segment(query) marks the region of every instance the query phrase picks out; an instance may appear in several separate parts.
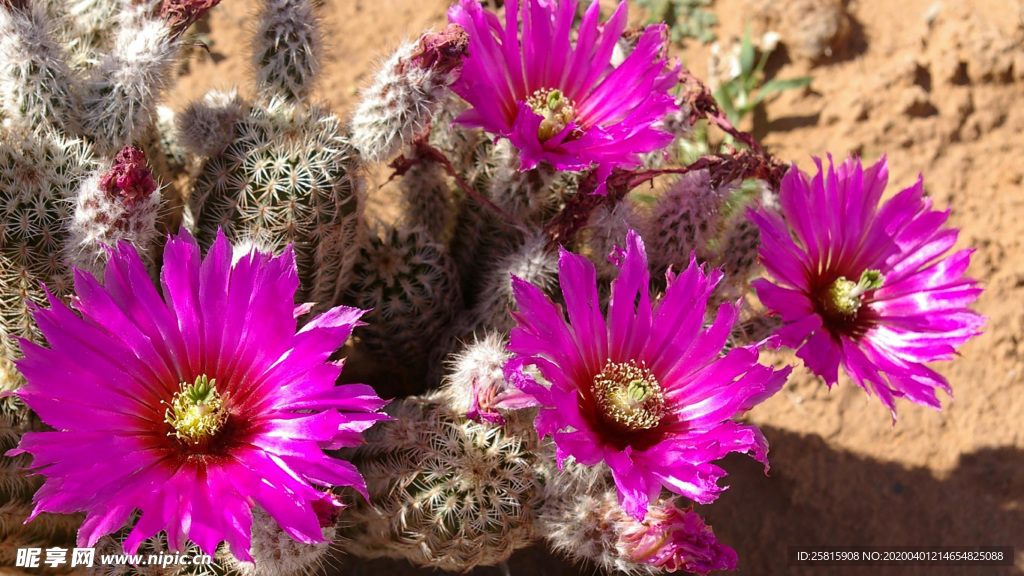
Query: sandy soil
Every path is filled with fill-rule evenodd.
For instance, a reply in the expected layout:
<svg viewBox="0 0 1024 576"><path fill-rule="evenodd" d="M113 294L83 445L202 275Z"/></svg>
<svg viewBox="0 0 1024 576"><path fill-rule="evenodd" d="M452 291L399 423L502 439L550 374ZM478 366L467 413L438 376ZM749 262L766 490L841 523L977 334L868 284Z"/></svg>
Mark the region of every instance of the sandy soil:
<svg viewBox="0 0 1024 576"><path fill-rule="evenodd" d="M738 549L741 574L1024 574L1024 256L1021 250L1024 215L1023 107L1018 104L1024 93L1024 5L1015 0L968 0L963 2L852 0L844 7L836 0L716 0L720 40L740 35L746 18L764 24L788 10L805 16L808 28L778 30L789 49L777 52L768 68L776 77L814 75L810 89L787 93L758 112L751 128L774 154L807 168L813 155L858 153L871 160L888 153L891 191L911 185L919 172L938 207L952 207L951 223L962 229L960 244L977 248L970 271L987 289L976 306L988 319L985 334L966 345L957 361L936 367L952 382L955 399L945 401L941 413L902 402L895 426L885 407L845 380L832 390L800 368L783 391L748 416L764 430L771 444L771 470L767 477L749 457L726 459L731 488L715 504L701 508L721 540ZM378 60L401 40L444 22L445 0L324 0L329 55L318 95L344 115ZM786 546L811 545L1007 545L1017 547L1016 568L787 568ZM209 56L196 49L172 105L177 106L211 88L239 85L243 93L253 93L246 62L246 44L252 19L247 2L228 0L212 13ZM848 18L848 37L839 38L831 54L813 65L806 54L817 18L835 17L838 9ZM509 564L513 574L593 573L592 567L574 568L536 548L517 554ZM347 561L343 573L369 574L378 570L419 573L408 566ZM707 49L679 52L700 77L706 72Z"/></svg>

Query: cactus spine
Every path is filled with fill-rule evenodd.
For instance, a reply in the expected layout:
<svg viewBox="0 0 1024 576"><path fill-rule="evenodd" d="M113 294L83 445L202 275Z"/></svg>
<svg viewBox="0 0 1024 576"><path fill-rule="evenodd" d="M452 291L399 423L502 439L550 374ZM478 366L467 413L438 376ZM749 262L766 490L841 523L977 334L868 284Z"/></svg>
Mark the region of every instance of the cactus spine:
<svg viewBox="0 0 1024 576"><path fill-rule="evenodd" d="M319 69L318 48L306 56L295 53L319 44L318 23L309 0L268 0L261 10L254 50L259 94L272 94L270 98L261 97L248 106L222 98L209 104L215 111L187 114L180 127L183 134L224 131L224 126L241 111L231 128L230 142L221 152L206 156L193 178L190 206L198 241L205 247L210 246L221 228L234 243L247 241L278 253L290 244L294 246L301 284L296 300L317 302L320 310L335 303L348 282L362 228L362 189L356 177L355 155L336 116L306 101ZM214 152L223 142L211 147L197 146L195 136L182 139L197 154ZM200 121L211 123L204 129Z"/></svg>
<svg viewBox="0 0 1024 576"><path fill-rule="evenodd" d="M468 36L458 25L450 25L440 33L426 33L417 43L403 43L382 66L374 78L373 84L365 90L351 121L352 142L366 162L373 163L390 160L417 137L423 135L447 92L446 88L457 77L468 43Z"/></svg>
<svg viewBox="0 0 1024 576"><path fill-rule="evenodd" d="M394 403L389 411L395 419L367 431L367 444L357 449L352 460L364 474L370 494L369 504L356 496L353 505L342 514L341 536L344 551L366 558L388 557L405 558L415 564L453 571L466 571L476 566L499 564L515 550L528 545L537 538L535 522L546 474L535 465L549 446L539 444L534 433L523 438L510 433L508 427L495 427L468 421L434 399L413 397Z"/></svg>
<svg viewBox="0 0 1024 576"><path fill-rule="evenodd" d="M425 230L419 228L411 229L392 228L385 230L383 240L372 234L360 250L353 281L349 287L347 298L353 306L373 309L366 317L368 324L357 333L366 349L418 366L423 362L437 338L448 326L461 308L461 298L455 268L444 246L433 241Z"/></svg>

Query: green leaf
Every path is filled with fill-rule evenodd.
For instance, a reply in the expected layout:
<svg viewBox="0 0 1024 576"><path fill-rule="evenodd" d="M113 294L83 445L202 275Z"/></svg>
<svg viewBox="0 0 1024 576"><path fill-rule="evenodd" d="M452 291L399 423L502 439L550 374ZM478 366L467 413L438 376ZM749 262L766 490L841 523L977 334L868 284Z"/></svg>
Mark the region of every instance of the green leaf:
<svg viewBox="0 0 1024 576"><path fill-rule="evenodd" d="M813 77L797 77L799 78L781 79L774 79L770 80L763 85L751 102L754 107L771 95L788 90L805 87L811 84Z"/></svg>
<svg viewBox="0 0 1024 576"><path fill-rule="evenodd" d="M653 195L644 193L631 192L630 197L637 203L643 205L649 206L653 206L657 201L657 197Z"/></svg>
<svg viewBox="0 0 1024 576"><path fill-rule="evenodd" d="M751 37L751 29L748 23L742 38L739 58L742 77L749 77L754 70L754 64L755 52Z"/></svg>
<svg viewBox="0 0 1024 576"><path fill-rule="evenodd" d="M730 121L735 125L739 118L734 102L733 88L733 83L729 82L721 85L713 94L720 107Z"/></svg>

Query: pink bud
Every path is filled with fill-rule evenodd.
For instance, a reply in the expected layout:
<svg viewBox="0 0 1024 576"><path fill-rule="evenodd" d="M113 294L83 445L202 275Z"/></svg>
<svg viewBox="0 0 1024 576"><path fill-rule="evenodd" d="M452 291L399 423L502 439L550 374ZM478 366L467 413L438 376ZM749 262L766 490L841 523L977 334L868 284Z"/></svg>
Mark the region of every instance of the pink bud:
<svg viewBox="0 0 1024 576"><path fill-rule="evenodd" d="M449 24L445 30L439 33L426 33L420 40L416 51L409 60L423 69L433 68L437 72L444 74L461 68L469 43L469 36L462 27L456 24Z"/></svg>
<svg viewBox="0 0 1024 576"><path fill-rule="evenodd" d="M738 558L735 551L717 541L712 530L692 508L682 510L669 502L650 509L643 522L637 522L624 514L622 522L628 525L619 530L619 547L632 561L657 567L672 572L681 569L687 572L705 574L714 570L735 570Z"/></svg>
<svg viewBox="0 0 1024 576"><path fill-rule="evenodd" d="M127 146L115 156L113 167L100 178L100 187L112 197L121 197L129 208L139 201L145 200L156 190L158 186L147 166L145 156L140 149L131 146Z"/></svg>

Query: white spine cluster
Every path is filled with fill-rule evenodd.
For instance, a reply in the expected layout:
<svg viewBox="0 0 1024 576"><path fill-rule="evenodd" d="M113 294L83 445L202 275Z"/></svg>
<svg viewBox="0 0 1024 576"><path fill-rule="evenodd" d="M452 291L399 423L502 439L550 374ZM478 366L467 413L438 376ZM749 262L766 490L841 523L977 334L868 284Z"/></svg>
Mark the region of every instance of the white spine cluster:
<svg viewBox="0 0 1024 576"><path fill-rule="evenodd" d="M42 2L31 2L24 8L0 5L0 115L5 125L15 130L30 131L52 126L73 134L78 132L81 112L76 93L76 80L66 60L66 55L56 41Z"/></svg>
<svg viewBox="0 0 1024 576"><path fill-rule="evenodd" d="M451 25L448 30L439 34L428 33L416 43L403 43L381 67L369 88L365 90L351 121L352 142L367 163L383 162L394 158L412 141L426 132L435 113L447 94L447 87L455 78L461 56L460 52L465 50L464 31Z"/></svg>
<svg viewBox="0 0 1024 576"><path fill-rule="evenodd" d="M123 16L114 47L90 73L85 83L83 125L86 134L91 137L98 153L102 155L112 155L123 146L141 142L155 122L157 105L160 97L170 85L173 76L171 72L179 44L171 37L164 21L132 12Z"/></svg>
<svg viewBox="0 0 1024 576"><path fill-rule="evenodd" d="M257 19L258 24L254 37L252 60L259 92L267 97L276 97L292 103L306 102L312 93L321 68L323 53L322 35L318 18L311 0L265 0Z"/></svg>
<svg viewBox="0 0 1024 576"><path fill-rule="evenodd" d="M211 157L220 154L235 140L235 125L249 112L235 90L224 92L215 90L207 93L202 100L190 103L176 119L178 141L187 149L201 156Z"/></svg>
<svg viewBox="0 0 1024 576"><path fill-rule="evenodd" d="M475 338L473 342L465 344L457 353L453 353L447 363L449 370L445 377L439 394L456 413L464 415L490 411L495 398L508 388L503 373L504 364L512 357L506 348L507 340L503 335L496 332L488 332L482 337Z"/></svg>

